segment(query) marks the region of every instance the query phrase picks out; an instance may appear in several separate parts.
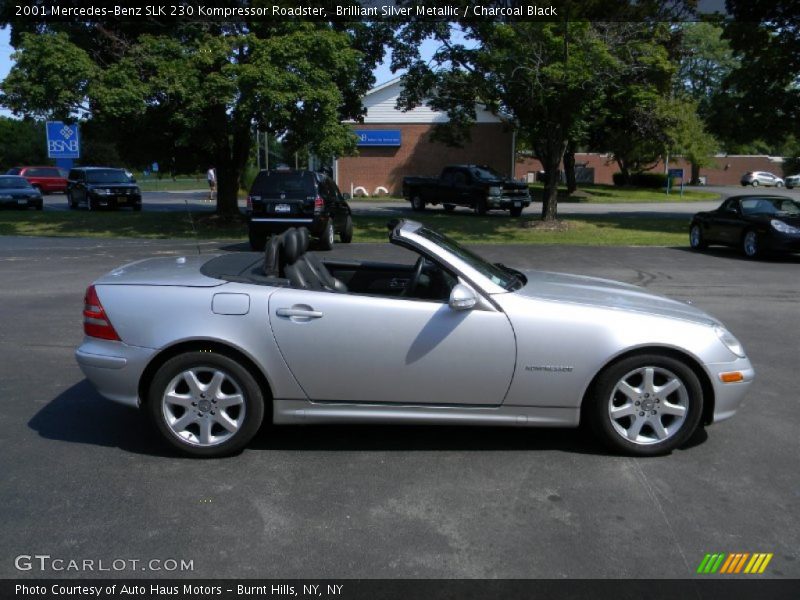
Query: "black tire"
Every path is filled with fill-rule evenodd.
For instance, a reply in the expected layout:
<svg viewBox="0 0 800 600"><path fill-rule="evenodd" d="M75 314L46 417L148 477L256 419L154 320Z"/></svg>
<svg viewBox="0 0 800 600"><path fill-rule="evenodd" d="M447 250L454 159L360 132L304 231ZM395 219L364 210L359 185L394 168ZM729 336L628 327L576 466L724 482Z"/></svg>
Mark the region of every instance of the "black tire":
<svg viewBox="0 0 800 600"><path fill-rule="evenodd" d="M91 198L87 196L87 211L93 211L97 209L97 208L94 204Z"/></svg>
<svg viewBox="0 0 800 600"><path fill-rule="evenodd" d="M249 243L252 250L261 252L265 249L267 241L267 235L264 233L260 233L255 231L249 227L248 232Z"/></svg>
<svg viewBox="0 0 800 600"><path fill-rule="evenodd" d="M513 217L519 217L521 216L523 211L523 207L521 206L519 207L511 207L510 210L510 216Z"/></svg>
<svg viewBox="0 0 800 600"><path fill-rule="evenodd" d="M66 196L68 207L68 209L73 210L76 208L76 204L74 202L72 198L72 195L68 192L66 192Z"/></svg>
<svg viewBox="0 0 800 600"><path fill-rule="evenodd" d="M585 400L583 416L594 433L605 445L620 453L635 456L654 456L668 453L684 444L692 435L700 424L703 408L703 392L699 379L692 369L683 361L660 354L642 354L623 359L607 367L597 378ZM678 390L666 395L671 400L655 400L656 396L644 398L644 392L634 400L630 400L633 415L611 419L610 408L624 408L629 399L615 388L623 381L635 381L639 370L644 370L653 368L656 386L668 380L665 373L678 379L682 385ZM673 411L675 406L683 406L684 412L682 417L667 413L657 414L660 409L667 406ZM662 423L666 437L657 442L659 436L650 424L657 420ZM634 432L635 419L646 424L640 425L634 442L622 432ZM646 385L643 379L638 390L644 390ZM670 431L670 425L674 423L676 430ZM668 419L665 425L662 419ZM625 427L626 418L629 425ZM640 403L636 408L635 401Z"/></svg>
<svg viewBox="0 0 800 600"><path fill-rule="evenodd" d="M702 226L700 223L693 223L690 228L689 239L690 243L690 247L694 250L698 251L707 249L708 245L703 233Z"/></svg>
<svg viewBox="0 0 800 600"><path fill-rule="evenodd" d="M476 201L474 208L475 214L482 216L486 215L488 211L488 206L486 200L483 198L481 198Z"/></svg>
<svg viewBox="0 0 800 600"><path fill-rule="evenodd" d="M741 244L741 249L744 256L750 259L758 259L762 254L760 237L755 230L747 230L742 237Z"/></svg>
<svg viewBox="0 0 800 600"><path fill-rule="evenodd" d="M421 212L425 210L425 203L419 195L414 195L411 199L411 205L412 209L416 212Z"/></svg>
<svg viewBox="0 0 800 600"><path fill-rule="evenodd" d="M43 209L43 202L39 202L35 207L35 210L40 211L44 210Z"/></svg>
<svg viewBox="0 0 800 600"><path fill-rule="evenodd" d="M781 182L777 182L776 185L777 188L781 188L785 185Z"/></svg>
<svg viewBox="0 0 800 600"><path fill-rule="evenodd" d="M253 375L239 363L225 355L211 351L194 351L179 355L165 362L157 371L150 386L146 405L146 409L158 430L167 442L183 453L191 456L208 458L229 455L242 449L258 431L264 418L265 408L264 394ZM224 373L229 386L234 384L243 399L240 407L236 407L236 417L226 408L225 416L234 420L242 419L237 430L231 434L215 421L211 415L215 406L204 396L202 402L206 406L196 403L184 410L197 412L197 419L211 419L210 434L216 431L217 436L230 435L221 441L204 444L200 442L200 425L192 422L189 427L197 426L197 435L187 429L187 435L192 434L196 436L195 442L180 436L169 426L167 413L175 408L165 408L163 398L176 380L180 380L182 374L190 370L196 372L201 383L208 385L200 376L211 378L216 371ZM195 396L184 382L187 397L190 401ZM222 393L227 392L222 385Z"/></svg>
<svg viewBox="0 0 800 600"><path fill-rule="evenodd" d="M138 212L140 212L142 209L142 204L140 203L135 203L132 208L133 208L133 211Z"/></svg>
<svg viewBox="0 0 800 600"><path fill-rule="evenodd" d="M446 212L450 213L454 212L455 208L456 208L455 205L451 204L444 204L443 207L445 211Z"/></svg>
<svg viewBox="0 0 800 600"><path fill-rule="evenodd" d="M329 220L318 241L318 245L321 250L332 250L334 245L335 239L335 235L333 223Z"/></svg>
<svg viewBox="0 0 800 600"><path fill-rule="evenodd" d="M351 243L353 236L353 223L351 215L348 214L346 218L344 227L339 235L341 243Z"/></svg>

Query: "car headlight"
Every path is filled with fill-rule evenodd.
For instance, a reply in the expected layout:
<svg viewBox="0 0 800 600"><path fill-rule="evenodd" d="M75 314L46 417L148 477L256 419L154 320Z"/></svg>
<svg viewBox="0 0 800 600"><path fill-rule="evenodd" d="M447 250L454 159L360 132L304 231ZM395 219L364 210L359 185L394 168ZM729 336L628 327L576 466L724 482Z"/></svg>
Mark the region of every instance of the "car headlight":
<svg viewBox="0 0 800 600"><path fill-rule="evenodd" d="M488 194L491 196L501 196L502 194L502 187L496 186L491 186L490 188L489 186Z"/></svg>
<svg viewBox="0 0 800 600"><path fill-rule="evenodd" d="M721 342L733 353L741 358L745 358L746 356L743 346L728 330L720 326L714 326L714 330Z"/></svg>
<svg viewBox="0 0 800 600"><path fill-rule="evenodd" d="M787 224L785 222L778 220L774 219L770 221L771 225L776 231L787 234L800 234L800 229Z"/></svg>

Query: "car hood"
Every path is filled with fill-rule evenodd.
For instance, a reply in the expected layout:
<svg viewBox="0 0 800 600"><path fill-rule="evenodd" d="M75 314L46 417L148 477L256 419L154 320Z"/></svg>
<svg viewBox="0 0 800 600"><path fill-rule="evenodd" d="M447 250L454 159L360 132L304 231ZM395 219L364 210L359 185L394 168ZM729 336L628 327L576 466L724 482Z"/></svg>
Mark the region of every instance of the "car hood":
<svg viewBox="0 0 800 600"><path fill-rule="evenodd" d="M528 297L551 301L566 302L673 318L709 325L721 323L710 315L688 304L647 291L640 287L616 281L598 278L540 271L524 271L527 281L525 286L514 293Z"/></svg>
<svg viewBox="0 0 800 600"><path fill-rule="evenodd" d="M151 258L127 264L112 271L98 279L94 284L103 285L139 285L201 287L212 287L221 285L227 282L202 275L199 269L206 262L218 255L204 255L200 256Z"/></svg>

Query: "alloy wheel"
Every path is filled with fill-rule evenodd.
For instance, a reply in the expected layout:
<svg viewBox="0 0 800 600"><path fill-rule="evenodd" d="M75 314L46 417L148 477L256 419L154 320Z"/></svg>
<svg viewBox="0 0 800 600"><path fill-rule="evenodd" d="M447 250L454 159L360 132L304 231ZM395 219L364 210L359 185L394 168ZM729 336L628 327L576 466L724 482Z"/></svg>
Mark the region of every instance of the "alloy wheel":
<svg viewBox="0 0 800 600"><path fill-rule="evenodd" d="M756 257L758 253L758 237L756 231L748 231L745 235L743 241L743 248L744 252L747 257L752 258Z"/></svg>
<svg viewBox="0 0 800 600"><path fill-rule="evenodd" d="M614 431L621 437L629 442L639 445L650 445L660 443L673 437L681 430L689 410L689 394L683 381L674 373L666 368L653 366L643 366L627 373L616 384L608 400L607 412Z"/></svg>
<svg viewBox="0 0 800 600"><path fill-rule="evenodd" d="M170 431L183 442L198 447L210 447L224 443L239 431L245 420L245 399L240 385L231 374L217 367L193 367L180 373L169 382L162 397L161 406L163 418Z"/></svg>

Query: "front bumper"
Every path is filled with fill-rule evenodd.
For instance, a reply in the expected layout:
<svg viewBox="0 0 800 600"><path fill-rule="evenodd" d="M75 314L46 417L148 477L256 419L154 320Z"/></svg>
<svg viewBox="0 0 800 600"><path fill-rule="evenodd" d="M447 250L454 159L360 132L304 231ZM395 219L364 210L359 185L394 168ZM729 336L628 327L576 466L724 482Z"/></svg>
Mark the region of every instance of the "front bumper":
<svg viewBox="0 0 800 600"><path fill-rule="evenodd" d="M769 235L764 237L762 244L766 250L773 252L800 252L800 235L796 234L787 234L774 231L770 231Z"/></svg>
<svg viewBox="0 0 800 600"><path fill-rule="evenodd" d="M491 196L487 197L488 208L508 210L514 207L521 207L526 208L530 205L531 201L529 196Z"/></svg>
<svg viewBox="0 0 800 600"><path fill-rule="evenodd" d="M710 377L715 396L714 410L712 422L716 423L732 417L737 411L755 376L755 372L748 358L741 358L732 362L705 364ZM740 372L744 378L740 381L729 383L724 383L721 378L722 374Z"/></svg>
<svg viewBox="0 0 800 600"><path fill-rule="evenodd" d="M83 343L75 351L75 358L83 373L101 395L109 399L129 406L138 407L140 403L138 388L142 373L156 351L152 349L132 346L116 341L109 341L85 336Z"/></svg>
<svg viewBox="0 0 800 600"><path fill-rule="evenodd" d="M21 210L38 209L43 206L43 199L32 197L30 198L11 199L11 200L6 199L0 200L0 208L5 209L17 209Z"/></svg>
<svg viewBox="0 0 800 600"><path fill-rule="evenodd" d="M93 194L90 196L93 206L100 208L109 208L114 209L122 207L130 207L132 208L137 205L141 205L141 195L130 194L120 195L103 195Z"/></svg>

